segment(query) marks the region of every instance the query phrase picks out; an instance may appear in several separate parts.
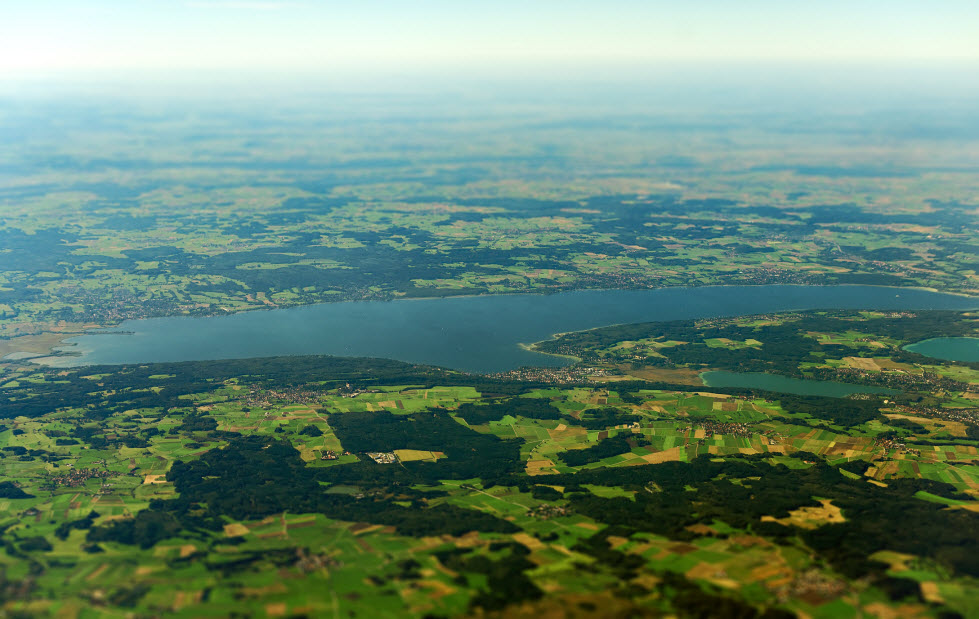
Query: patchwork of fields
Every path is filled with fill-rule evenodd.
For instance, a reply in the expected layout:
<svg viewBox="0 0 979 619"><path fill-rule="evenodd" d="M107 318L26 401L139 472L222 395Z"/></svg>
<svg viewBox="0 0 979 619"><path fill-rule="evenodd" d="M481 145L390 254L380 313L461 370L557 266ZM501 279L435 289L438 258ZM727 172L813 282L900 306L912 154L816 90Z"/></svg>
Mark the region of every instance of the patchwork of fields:
<svg viewBox="0 0 979 619"><path fill-rule="evenodd" d="M700 605L726 605L749 613L790 611L813 617L871 615L930 616L940 610L973 615L979 587L971 561L956 550L979 526L979 456L969 390L930 395L926 407L914 391L884 400L837 400L599 378L574 385L521 383L396 364L322 357L54 370L9 363L3 370L2 396L0 517L6 554L1 559L6 611L80 617L92 607L106 613L173 613L184 617L248 612L260 615L422 616L428 614L585 612L589 608L695 613ZM838 415L847 406L871 412L864 421ZM721 343L737 353L748 338L742 333ZM761 333L750 349L763 349L770 341ZM746 324L787 324L785 317ZM969 364L948 364L961 374ZM618 342L609 350L635 350ZM960 413L954 423L940 413Z"/></svg>

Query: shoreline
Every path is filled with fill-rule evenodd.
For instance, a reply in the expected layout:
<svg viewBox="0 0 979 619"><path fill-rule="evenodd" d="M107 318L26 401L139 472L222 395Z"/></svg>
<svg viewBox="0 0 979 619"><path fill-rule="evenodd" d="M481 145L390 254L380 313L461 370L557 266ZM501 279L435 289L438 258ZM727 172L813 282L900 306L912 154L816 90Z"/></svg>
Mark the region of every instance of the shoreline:
<svg viewBox="0 0 979 619"><path fill-rule="evenodd" d="M643 324L641 323L614 323L605 325L578 330L559 332L551 334L549 338L540 340L529 344L522 343L518 344L521 348L527 351L550 356L573 359L577 362L581 362L581 358L571 355L542 351L537 348L537 345L544 342L556 340L563 336L575 333L584 333L617 326L623 326L629 324ZM975 298L979 301L979 297L973 297L968 295L952 293L942 293L936 289L923 287L904 288L892 286L874 286L876 287L903 290L911 289L939 294L947 294L969 298ZM805 311L822 311L822 307L813 309L799 310L787 310L772 312L776 314ZM923 340L919 342L914 342L905 346L905 350L909 346L914 346L929 340ZM759 316L764 314L749 314L747 315L739 315L740 318L747 318L753 316ZM839 286L859 286L859 284L843 284ZM975 310L947 310L954 311L970 312ZM703 288L708 286L696 286L691 288ZM937 337L928 339L940 339L941 335ZM917 310L920 311L936 311L934 310ZM975 337L970 339L979 339L979 337ZM647 321L650 322L662 322L660 321ZM871 310L874 311L885 311L883 310Z"/></svg>
<svg viewBox="0 0 979 619"><path fill-rule="evenodd" d="M860 287L896 290L912 290L934 294L953 296L977 301L975 308L949 311L979 311L979 295L971 295L960 292L945 292L932 288L920 286L908 287L881 285L849 284L774 284L714 284L694 286L669 286L650 288L585 288L563 289L540 292L490 292L442 296L420 297L397 296L387 299L340 300L334 301L324 300L313 303L270 307L253 307L240 310L201 315L177 314L139 318L128 318L116 323L104 324L87 323L78 331L67 333L44 353L24 350L13 350L0 359L0 363L11 362L31 362L30 358L6 359L11 354L30 353L35 360L58 355L60 347L77 345L66 340L87 335L134 335L135 331L106 331L110 329L117 329L126 322L156 319L183 318L195 318L202 319L233 316L253 312L307 308L319 305L352 303L388 303L398 301L424 301L513 296L552 296L558 294L614 292L642 292L687 289L772 287L776 286L798 288L843 287ZM541 351L536 348L537 344L555 339L571 333L578 333L631 323L620 322L592 327L585 329L553 333L550 337L531 343L518 343L520 347L529 352L582 361L575 356ZM20 336L16 338L43 338L59 332L55 331L42 331L35 334ZM786 309L776 313L811 310Z"/></svg>
<svg viewBox="0 0 979 619"><path fill-rule="evenodd" d="M574 363L579 363L583 360L576 356L557 353L551 353L537 350L535 347L538 342L529 344L525 343L518 343L518 347L526 351L538 354L568 359L573 360ZM599 329L603 327L595 327ZM553 340L556 336L552 336ZM547 340L541 340L542 342Z"/></svg>

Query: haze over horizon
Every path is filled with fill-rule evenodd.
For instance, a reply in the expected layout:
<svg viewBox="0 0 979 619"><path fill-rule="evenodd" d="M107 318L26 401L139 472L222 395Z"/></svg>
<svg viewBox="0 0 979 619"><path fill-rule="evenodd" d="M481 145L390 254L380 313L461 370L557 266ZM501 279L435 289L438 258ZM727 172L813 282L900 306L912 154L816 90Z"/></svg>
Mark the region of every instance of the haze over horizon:
<svg viewBox="0 0 979 619"><path fill-rule="evenodd" d="M916 68L922 76L939 71L951 83L969 82L979 66L979 49L974 36L979 30L979 4L962 1L931 3L870 1L857 4L836 1L809 6L761 0L733 4L713 0L689 4L619 0L604 3L540 1L534 2L463 3L434 0L410 3L379 1L345 5L299 1L192 0L177 2L109 0L83 4L59 0L5 5L0 30L0 81L130 80L195 75L205 80L217 75L283 76L326 75L354 82L371 78L426 74L456 79L477 75L575 80L587 76L614 79L638 71L681 75L690 66L708 67L722 74L727 67L763 64L778 70L832 66L857 75L875 75L883 68Z"/></svg>

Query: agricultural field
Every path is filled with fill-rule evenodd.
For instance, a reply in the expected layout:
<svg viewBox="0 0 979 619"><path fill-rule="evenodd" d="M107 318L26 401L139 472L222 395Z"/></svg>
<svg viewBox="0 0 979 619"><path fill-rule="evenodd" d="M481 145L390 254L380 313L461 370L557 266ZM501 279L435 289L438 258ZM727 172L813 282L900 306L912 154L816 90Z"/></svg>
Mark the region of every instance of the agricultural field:
<svg viewBox="0 0 979 619"><path fill-rule="evenodd" d="M35 616L298 616L382 617L593 613L598 608L624 613L723 613L735 616L971 616L979 612L979 574L970 548L979 534L979 425L967 391L932 392L925 406L915 390L883 398L837 399L602 377L562 385L479 376L387 361L315 357L52 369L11 361L0 376L0 530L6 554L0 555L3 613ZM853 328L812 331L812 341L893 353L904 340L889 338L878 313L827 317ZM739 332L715 337L665 337L731 351L764 350L771 338ZM790 314L733 321L725 330L792 325L807 329L806 315ZM944 317L955 324L971 324L969 316ZM618 341L600 350L630 351Z"/></svg>

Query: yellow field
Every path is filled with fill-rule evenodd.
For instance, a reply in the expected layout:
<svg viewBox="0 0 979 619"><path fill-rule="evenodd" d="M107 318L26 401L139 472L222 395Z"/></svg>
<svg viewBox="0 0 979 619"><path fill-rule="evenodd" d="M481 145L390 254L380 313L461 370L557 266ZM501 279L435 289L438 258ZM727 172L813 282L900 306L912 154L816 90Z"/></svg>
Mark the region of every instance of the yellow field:
<svg viewBox="0 0 979 619"><path fill-rule="evenodd" d="M682 451L680 447L675 447L643 456L640 459L646 463L655 464L672 461L679 461L681 458Z"/></svg>
<svg viewBox="0 0 979 619"><path fill-rule="evenodd" d="M429 461L434 462L439 458L444 456L444 452L437 452L420 450L404 449L395 450L394 453L400 461L404 462L417 461Z"/></svg>
<svg viewBox="0 0 979 619"><path fill-rule="evenodd" d="M930 432L935 432L942 428L954 437L965 437L967 427L965 423L951 420L938 420L922 417L892 413L883 413L889 419L905 419L923 426Z"/></svg>
<svg viewBox="0 0 979 619"><path fill-rule="evenodd" d="M234 537L247 535L250 531L248 527L240 523L230 523L224 525L224 532L227 537Z"/></svg>
<svg viewBox="0 0 979 619"><path fill-rule="evenodd" d="M547 474L556 472L553 461L549 459L541 459L539 460L529 460L527 463L526 470L527 474L532 476L536 475Z"/></svg>
<svg viewBox="0 0 979 619"><path fill-rule="evenodd" d="M834 505L828 500L820 500L821 507L801 507L789 512L789 517L778 519L771 516L762 516L761 521L776 522L787 526L792 525L806 529L814 529L822 524L831 523L840 523L845 521L840 508Z"/></svg>
<svg viewBox="0 0 979 619"><path fill-rule="evenodd" d="M855 357L844 357L843 360L847 366L852 368L871 371L881 371L880 367L873 358Z"/></svg>

